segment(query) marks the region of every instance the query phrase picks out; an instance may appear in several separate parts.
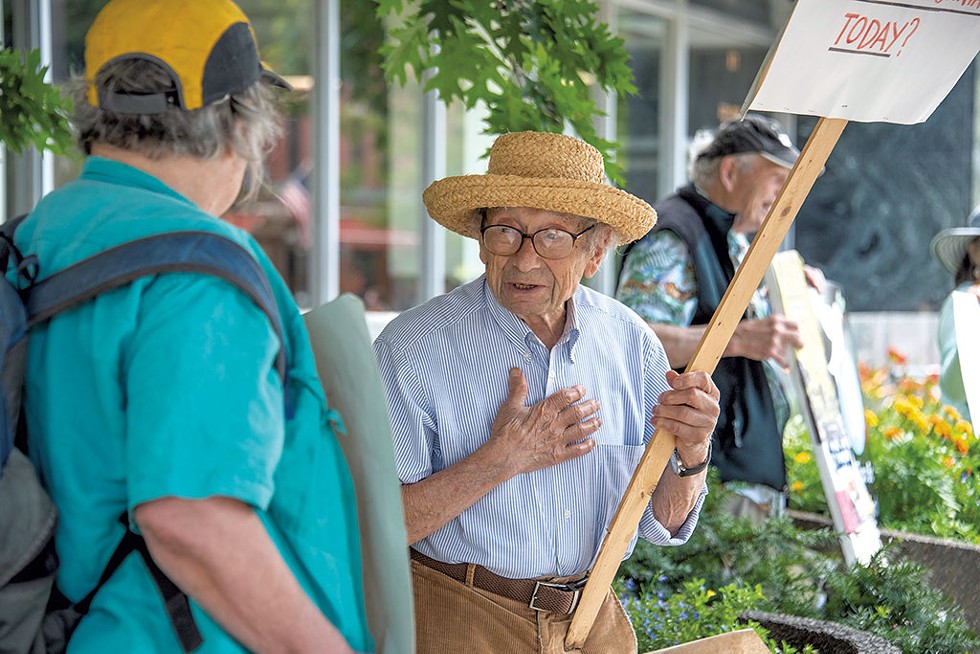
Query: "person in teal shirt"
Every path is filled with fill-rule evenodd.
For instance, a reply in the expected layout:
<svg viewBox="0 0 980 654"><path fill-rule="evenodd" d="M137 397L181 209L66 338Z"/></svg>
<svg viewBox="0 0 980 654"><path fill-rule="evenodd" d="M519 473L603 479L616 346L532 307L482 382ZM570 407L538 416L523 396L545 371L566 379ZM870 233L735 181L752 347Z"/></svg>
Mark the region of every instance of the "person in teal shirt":
<svg viewBox="0 0 980 654"><path fill-rule="evenodd" d="M937 234L931 244L933 255L954 277L954 292L966 293L980 301L980 207L976 207L964 227L946 229ZM953 306L953 293L943 303L940 311L937 336L940 353L940 388L944 402L957 410L964 420L972 420L962 373L966 367L980 367L980 361L963 361L959 352ZM980 325L974 325L971 334L980 333Z"/></svg>
<svg viewBox="0 0 980 654"><path fill-rule="evenodd" d="M95 589L109 558L128 528L142 535L155 564L189 597L192 616L203 639L199 652L346 652L371 650L362 583L360 545L352 481L337 439L342 424L326 403L301 315L284 283L252 237L217 218L238 198L247 175L256 189L263 155L277 134L273 86L285 83L261 65L247 18L231 0L111 0L86 35L86 79L75 81L76 128L80 145L88 156L79 178L45 197L15 233L18 248L37 257L41 279L115 245L153 234L181 230L215 232L235 241L255 257L272 285L283 328L281 343L265 314L237 286L215 276L181 272L145 277L60 315L31 333L24 402L29 429L29 451L60 513L54 544L60 559L56 586L75 603ZM179 652L181 646L142 558L132 553L100 588L68 643L68 652ZM286 389L274 365L281 347L286 353Z"/></svg>

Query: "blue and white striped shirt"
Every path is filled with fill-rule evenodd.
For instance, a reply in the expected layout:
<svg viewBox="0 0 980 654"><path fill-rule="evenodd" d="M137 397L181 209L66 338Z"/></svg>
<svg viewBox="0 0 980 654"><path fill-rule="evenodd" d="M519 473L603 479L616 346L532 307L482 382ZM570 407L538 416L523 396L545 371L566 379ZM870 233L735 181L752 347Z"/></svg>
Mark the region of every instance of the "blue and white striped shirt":
<svg viewBox="0 0 980 654"><path fill-rule="evenodd" d="M518 366L528 382L528 406L563 388L581 384L600 404L601 428L592 436L597 445L586 455L535 472L519 474L494 489L446 525L413 546L421 552L439 561L476 563L509 578L573 575L589 569L653 429L649 419L660 393L668 389L664 375L669 366L664 349L649 327L621 303L580 285L569 304L565 332L550 352L519 318L498 304L483 277L399 315L381 332L374 345L391 412L396 468L402 484L417 482L468 457L490 437L491 424L508 393L508 370ZM648 509L640 522L640 535L656 544L677 545L685 543L696 525L704 493L674 539Z"/></svg>

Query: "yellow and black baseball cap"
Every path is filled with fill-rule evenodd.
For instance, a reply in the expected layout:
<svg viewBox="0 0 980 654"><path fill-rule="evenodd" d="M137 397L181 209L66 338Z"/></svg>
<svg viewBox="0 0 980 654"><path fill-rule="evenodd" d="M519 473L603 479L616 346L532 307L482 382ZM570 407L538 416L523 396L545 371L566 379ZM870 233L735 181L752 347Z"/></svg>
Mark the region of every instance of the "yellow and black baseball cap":
<svg viewBox="0 0 980 654"><path fill-rule="evenodd" d="M259 56L253 31L247 17L232 0L111 0L100 12L86 35L85 61L89 103L116 113L151 114L160 113L175 105L185 110L200 109L233 94L240 93L262 78L275 86L290 89L289 84L281 77L264 66ZM95 87L95 77L106 64L128 59L145 59L159 64L171 74L172 87L139 93L111 92Z"/></svg>

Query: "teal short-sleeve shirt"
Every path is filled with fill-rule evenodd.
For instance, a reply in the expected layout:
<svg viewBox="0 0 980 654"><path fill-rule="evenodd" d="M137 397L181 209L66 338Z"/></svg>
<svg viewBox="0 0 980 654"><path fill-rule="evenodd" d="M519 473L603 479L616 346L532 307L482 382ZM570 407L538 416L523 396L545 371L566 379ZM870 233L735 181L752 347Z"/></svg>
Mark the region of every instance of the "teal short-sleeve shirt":
<svg viewBox="0 0 980 654"><path fill-rule="evenodd" d="M18 248L38 257L41 278L107 248L154 233L186 229L218 232L238 242L255 256L270 279L283 323L288 373L288 405L274 363L280 344L265 315L244 293L222 278L193 273L172 273L144 278L61 315L31 332L24 402L29 426L31 453L60 512L55 542L60 560L57 585L73 601L85 596L94 586L124 530L118 518L141 503L169 496L192 499L226 495L253 507L304 589L358 652L372 648L365 618L358 531L352 483L321 391L303 322L286 286L250 235L206 214L157 179L119 162L89 157L80 178L45 197L17 233ZM180 650L157 593L139 556L132 554L100 591L70 643L70 652L176 652ZM192 602L205 642L200 652L239 652L243 649Z"/></svg>

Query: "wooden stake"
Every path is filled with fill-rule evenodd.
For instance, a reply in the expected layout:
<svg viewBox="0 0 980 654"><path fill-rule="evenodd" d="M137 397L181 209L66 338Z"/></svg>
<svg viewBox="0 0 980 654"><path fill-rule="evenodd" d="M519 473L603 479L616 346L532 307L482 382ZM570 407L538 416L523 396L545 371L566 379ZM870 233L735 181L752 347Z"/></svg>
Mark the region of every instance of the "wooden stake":
<svg viewBox="0 0 980 654"><path fill-rule="evenodd" d="M844 119L820 118L800 156L756 236L713 316L686 370L713 372L746 308L773 258L847 123ZM675 446L675 435L661 430L657 431L645 451L627 488L604 540L565 639L565 650L581 648L584 644L603 600Z"/></svg>

